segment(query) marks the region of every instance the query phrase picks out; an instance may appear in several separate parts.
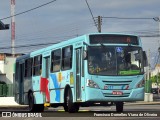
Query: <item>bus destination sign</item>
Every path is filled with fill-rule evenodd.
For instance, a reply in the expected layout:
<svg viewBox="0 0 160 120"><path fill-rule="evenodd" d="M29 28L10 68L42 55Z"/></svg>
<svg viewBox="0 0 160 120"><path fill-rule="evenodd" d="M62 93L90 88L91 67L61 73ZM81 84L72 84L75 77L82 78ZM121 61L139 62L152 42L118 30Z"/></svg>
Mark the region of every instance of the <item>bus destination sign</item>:
<svg viewBox="0 0 160 120"><path fill-rule="evenodd" d="M90 44L102 44L100 43L105 44L126 44L139 45L138 38L136 36L124 35L115 35L111 34L110 36L110 34L106 35L107 34L102 34L100 35L91 35L89 36L90 42Z"/></svg>

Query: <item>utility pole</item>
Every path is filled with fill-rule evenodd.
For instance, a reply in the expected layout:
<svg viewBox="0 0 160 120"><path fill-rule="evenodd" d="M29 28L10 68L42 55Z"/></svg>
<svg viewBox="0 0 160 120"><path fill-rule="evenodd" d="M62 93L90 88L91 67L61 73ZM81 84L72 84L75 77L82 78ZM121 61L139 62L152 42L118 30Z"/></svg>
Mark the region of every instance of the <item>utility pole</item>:
<svg viewBox="0 0 160 120"><path fill-rule="evenodd" d="M158 89L159 87L159 66L158 66L157 79L157 90L160 90ZM158 49L159 57L160 55L160 45ZM160 22L159 21L159 25L160 27ZM160 32L160 28L159 29L159 34ZM157 59L159 60L159 58ZM160 34L159 35L160 37ZM159 62L160 61L158 61L158 62ZM157 93L158 95L158 92Z"/></svg>
<svg viewBox="0 0 160 120"><path fill-rule="evenodd" d="M158 35L160 38L160 16L158 17L154 17L154 19L153 17L154 21L158 22Z"/></svg>
<svg viewBox="0 0 160 120"><path fill-rule="evenodd" d="M102 17L100 16L98 16L98 32L101 33L101 29L102 21Z"/></svg>
<svg viewBox="0 0 160 120"><path fill-rule="evenodd" d="M160 36L160 15L158 20L159 26L159 33L158 31L159 34L159 38Z"/></svg>
<svg viewBox="0 0 160 120"><path fill-rule="evenodd" d="M158 21L158 35L160 39L160 16L158 17L153 18L157 23ZM157 88L158 90L159 82L159 77L157 77ZM160 55L160 45L159 43L158 53L159 51L159 57ZM159 76L159 66L158 69L157 76ZM159 61L159 58L158 59Z"/></svg>
<svg viewBox="0 0 160 120"><path fill-rule="evenodd" d="M11 17L12 15L11 20L11 50L12 48L11 52L13 57L15 57L15 0L11 0Z"/></svg>
<svg viewBox="0 0 160 120"><path fill-rule="evenodd" d="M148 67L147 76L146 87L146 91L144 100L147 102L148 102L151 101L149 102L153 101L153 94L151 92L151 87L150 74L150 48L148 51Z"/></svg>
<svg viewBox="0 0 160 120"><path fill-rule="evenodd" d="M148 51L148 74L147 77L149 81L150 79L150 48Z"/></svg>
<svg viewBox="0 0 160 120"><path fill-rule="evenodd" d="M154 21L158 22L158 36L160 39L160 16L158 17L153 18L154 20ZM157 89L158 91L159 81L159 65L157 67L157 77L156 81L157 85ZM158 56L160 56L160 45L158 40L159 48L158 46L158 51L159 55ZM157 61L156 66L157 64L158 63L159 64L158 62L159 62L159 58L160 57L156 58L158 59L158 61Z"/></svg>

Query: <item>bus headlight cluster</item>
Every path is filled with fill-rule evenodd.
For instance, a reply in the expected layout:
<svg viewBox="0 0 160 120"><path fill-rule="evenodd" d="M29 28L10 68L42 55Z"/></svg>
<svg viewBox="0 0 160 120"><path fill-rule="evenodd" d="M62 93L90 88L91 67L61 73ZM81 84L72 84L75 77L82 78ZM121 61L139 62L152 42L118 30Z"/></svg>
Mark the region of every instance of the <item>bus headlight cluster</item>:
<svg viewBox="0 0 160 120"><path fill-rule="evenodd" d="M136 87L139 88L144 87L145 81L143 78L137 85Z"/></svg>
<svg viewBox="0 0 160 120"><path fill-rule="evenodd" d="M98 83L96 83L92 80L87 79L87 86L93 88L95 88L99 89L99 86L96 84Z"/></svg>

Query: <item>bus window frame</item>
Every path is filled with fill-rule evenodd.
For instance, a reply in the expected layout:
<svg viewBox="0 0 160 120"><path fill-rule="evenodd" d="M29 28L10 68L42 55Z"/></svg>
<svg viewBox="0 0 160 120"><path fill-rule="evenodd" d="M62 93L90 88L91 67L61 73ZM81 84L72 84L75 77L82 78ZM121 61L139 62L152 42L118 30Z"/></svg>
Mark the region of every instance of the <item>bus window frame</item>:
<svg viewBox="0 0 160 120"><path fill-rule="evenodd" d="M25 74L24 72L24 78L27 78L32 76L33 67L32 66L33 62L33 58L29 58L25 60L25 72L24 70Z"/></svg>
<svg viewBox="0 0 160 120"><path fill-rule="evenodd" d="M34 58L33 58L33 71L32 74L33 76L40 76L42 72L41 70L42 70L42 55L34 56ZM38 59L38 57L40 57L40 63L37 62L38 60L37 61L35 60L36 58ZM39 72L35 72L35 71L39 71ZM37 63L36 62L37 62ZM38 63L38 64L37 63ZM36 69L37 68L37 69Z"/></svg>
<svg viewBox="0 0 160 120"><path fill-rule="evenodd" d="M54 73L55 72L60 72L61 68L61 63L62 65L61 61L62 57L62 49L61 48L59 49L53 50L51 53L51 66L50 71ZM57 52L55 51L60 51L60 59L58 59L54 60L54 52ZM54 71L54 62L57 61L59 62L59 69Z"/></svg>
<svg viewBox="0 0 160 120"><path fill-rule="evenodd" d="M61 66L61 70L63 71L72 69L73 64L72 66L73 62L73 45L70 45L62 48L62 53ZM65 51L66 50L69 48L70 48L70 52L71 50L69 58L68 56L66 57L64 57L65 53L64 55ZM64 59L69 59L70 60L69 63L70 63L68 68L64 68L67 66L64 66L65 62Z"/></svg>

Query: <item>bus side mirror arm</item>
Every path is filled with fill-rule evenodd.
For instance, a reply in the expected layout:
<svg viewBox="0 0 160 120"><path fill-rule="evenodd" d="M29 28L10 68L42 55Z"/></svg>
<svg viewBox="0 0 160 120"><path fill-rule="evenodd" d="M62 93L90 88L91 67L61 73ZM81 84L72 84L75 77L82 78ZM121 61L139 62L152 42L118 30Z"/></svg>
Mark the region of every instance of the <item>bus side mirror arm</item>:
<svg viewBox="0 0 160 120"><path fill-rule="evenodd" d="M89 45L85 42L83 42L83 45L86 45L88 48Z"/></svg>

